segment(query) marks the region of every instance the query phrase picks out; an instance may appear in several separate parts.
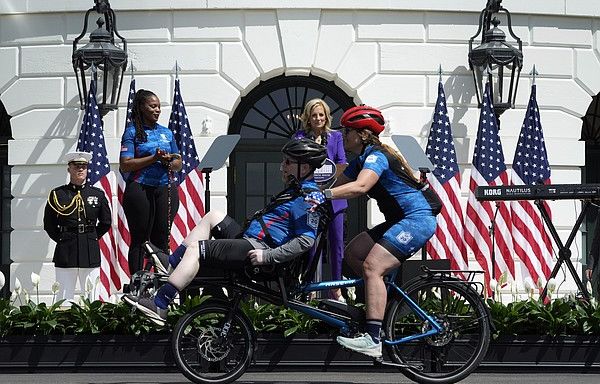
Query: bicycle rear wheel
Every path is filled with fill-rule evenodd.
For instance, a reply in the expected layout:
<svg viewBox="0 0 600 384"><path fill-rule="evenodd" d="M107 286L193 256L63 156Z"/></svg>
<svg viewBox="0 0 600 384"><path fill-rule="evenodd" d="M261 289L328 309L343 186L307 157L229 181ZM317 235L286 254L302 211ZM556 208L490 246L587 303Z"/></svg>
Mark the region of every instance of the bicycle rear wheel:
<svg viewBox="0 0 600 384"><path fill-rule="evenodd" d="M411 365L407 368L402 368L403 373L410 379L420 383L432 384L453 383L463 379L474 370L485 356L490 342L490 326L487 312L483 301L477 293L467 285L459 281L451 282L434 279L423 281L407 289L406 293L414 301L430 316L434 318L444 329L440 334L395 345L384 344L392 360L397 363ZM397 340L403 337L421 334L433 328L429 322L418 317L405 299L399 296L390 305L384 328L387 340Z"/></svg>
<svg viewBox="0 0 600 384"><path fill-rule="evenodd" d="M223 384L233 382L245 372L251 361L255 343L255 339L251 324L245 315L237 311L233 315L232 321L227 324L226 320L232 309L226 303L208 303L197 308L182 317L175 326L172 341L173 352L176 364L185 376L193 382L200 383Z"/></svg>

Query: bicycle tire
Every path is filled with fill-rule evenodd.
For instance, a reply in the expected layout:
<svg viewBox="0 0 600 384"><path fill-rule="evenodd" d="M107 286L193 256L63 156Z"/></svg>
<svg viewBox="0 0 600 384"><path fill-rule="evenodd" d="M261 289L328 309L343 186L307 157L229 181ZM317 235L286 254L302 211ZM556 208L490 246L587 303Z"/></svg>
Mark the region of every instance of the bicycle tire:
<svg viewBox="0 0 600 384"><path fill-rule="evenodd" d="M488 312L482 299L477 292L463 282L431 278L407 287L406 294L439 323L445 328L440 334L395 345L384 344L391 359L396 363L410 365L400 369L407 378L422 384L445 384L454 383L463 379L476 369L486 354L489 346L491 334ZM390 304L384 326L387 340L397 340L406 336L417 335L432 328L428 322L420 319L407 304L407 300L399 295Z"/></svg>
<svg viewBox="0 0 600 384"><path fill-rule="evenodd" d="M251 362L256 342L252 325L249 319L239 311L235 312L225 340L218 340L226 317L231 312L231 306L227 303L212 302L201 305L183 316L175 326L172 339L172 349L176 364L183 374L192 382L206 384L223 384L233 382L245 372Z"/></svg>

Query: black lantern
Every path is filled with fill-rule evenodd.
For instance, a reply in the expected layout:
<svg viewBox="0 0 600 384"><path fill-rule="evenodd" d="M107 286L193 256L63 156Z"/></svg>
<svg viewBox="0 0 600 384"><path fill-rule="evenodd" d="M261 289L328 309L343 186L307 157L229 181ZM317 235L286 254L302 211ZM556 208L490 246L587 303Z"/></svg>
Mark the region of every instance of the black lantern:
<svg viewBox="0 0 600 384"><path fill-rule="evenodd" d="M114 12L110 7L109 0L94 0L95 6L86 12L82 33L73 41L73 50L72 61L77 80L81 109L85 108L89 82L92 77L92 65L97 71L97 92L96 96L102 116L111 110L117 109L124 71L127 66L127 42L118 32L116 26L116 17ZM89 14L93 11L101 15L97 21L98 28L90 33L89 43L78 49L77 44L87 31ZM121 41L122 49L115 45L115 34Z"/></svg>
<svg viewBox="0 0 600 384"><path fill-rule="evenodd" d="M481 107L486 81L490 83L494 108L498 117L507 109L514 108L519 78L523 63L522 44L520 38L515 35L512 29L511 16L508 10L501 6L501 0L488 0L486 8L482 10L479 19L479 28L476 34L469 39L469 66L473 74L479 107ZM496 17L491 17L504 11L507 19L509 34L518 42L518 49L507 43L505 33L498 27L500 20ZM481 44L473 49L473 41L482 31Z"/></svg>

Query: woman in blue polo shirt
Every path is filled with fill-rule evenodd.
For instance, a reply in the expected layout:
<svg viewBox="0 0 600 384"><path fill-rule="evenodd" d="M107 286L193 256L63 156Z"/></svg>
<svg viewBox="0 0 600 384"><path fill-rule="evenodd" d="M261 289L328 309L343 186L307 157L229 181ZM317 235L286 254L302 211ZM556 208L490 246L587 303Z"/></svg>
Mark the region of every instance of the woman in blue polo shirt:
<svg viewBox="0 0 600 384"><path fill-rule="evenodd" d="M150 91L141 89L136 92L132 105L132 123L127 126L122 137L120 157L120 171L129 173L123 199L123 207L127 220L131 237L128 259L130 273L133 274L143 268L142 244L146 241L150 241L168 253L169 247L169 230L179 205L177 186L173 181L173 173L182 169L181 157L171 130L159 124L158 120L161 111L159 98Z"/></svg>

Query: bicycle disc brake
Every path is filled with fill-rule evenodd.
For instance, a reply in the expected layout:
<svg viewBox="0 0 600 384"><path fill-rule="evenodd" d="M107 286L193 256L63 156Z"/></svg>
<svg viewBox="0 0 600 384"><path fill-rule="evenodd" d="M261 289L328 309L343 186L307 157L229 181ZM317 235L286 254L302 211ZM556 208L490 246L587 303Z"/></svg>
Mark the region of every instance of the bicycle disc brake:
<svg viewBox="0 0 600 384"><path fill-rule="evenodd" d="M450 328L450 323L447 319L436 316L435 321L442 326L443 330L441 332L426 338L426 342L431 346L440 347L444 346L451 342L453 338L453 334ZM425 321L422 325L421 330L424 333L430 330L431 326L429 322Z"/></svg>
<svg viewBox="0 0 600 384"><path fill-rule="evenodd" d="M226 343L219 341L219 336L218 334L220 330L213 327L208 327L203 329L197 339L197 346L198 352L205 360L213 362L222 360L230 353L230 346Z"/></svg>

